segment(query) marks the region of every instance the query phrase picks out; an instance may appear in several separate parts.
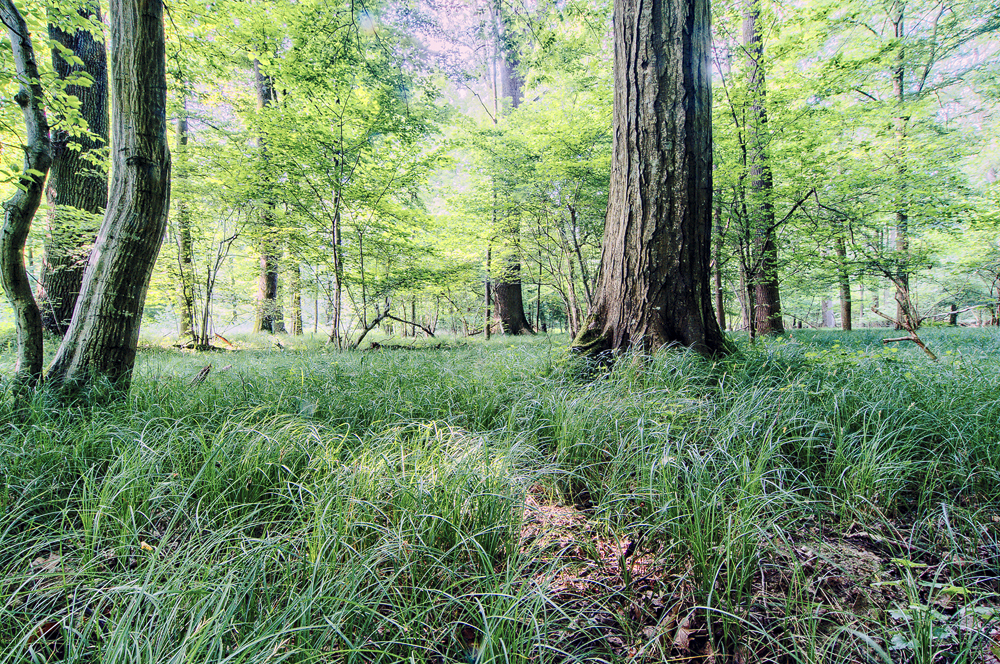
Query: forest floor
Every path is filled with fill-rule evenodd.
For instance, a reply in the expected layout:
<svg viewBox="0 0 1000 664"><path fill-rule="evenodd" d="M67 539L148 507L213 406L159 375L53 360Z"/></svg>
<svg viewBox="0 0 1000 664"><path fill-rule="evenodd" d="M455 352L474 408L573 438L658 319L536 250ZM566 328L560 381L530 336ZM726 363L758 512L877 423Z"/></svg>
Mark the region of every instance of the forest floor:
<svg viewBox="0 0 1000 664"><path fill-rule="evenodd" d="M130 394L109 406L61 404L42 392L28 405L4 396L0 417L0 663L13 662L707 662L1000 662L1000 336L996 330L930 328L923 337L942 360L933 363L912 346L882 346L890 330L806 331L753 345L737 338L738 352L714 363L681 351L621 358L612 370L586 370L567 356L565 336L472 342L452 339L426 349L337 352L313 340L240 337L226 352L200 353L145 346ZM10 376L10 352L0 355L0 373Z"/></svg>

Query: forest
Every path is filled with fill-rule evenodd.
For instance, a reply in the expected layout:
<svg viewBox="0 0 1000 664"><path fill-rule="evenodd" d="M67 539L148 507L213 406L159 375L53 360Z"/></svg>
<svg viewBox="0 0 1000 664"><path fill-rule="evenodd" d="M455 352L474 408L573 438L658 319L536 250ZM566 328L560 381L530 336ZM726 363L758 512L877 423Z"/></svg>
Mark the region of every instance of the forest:
<svg viewBox="0 0 1000 664"><path fill-rule="evenodd" d="M6 296L0 310L0 664L48 662L727 662L1000 663L1000 4L995 0L806 0L271 0L0 0L0 276Z"/></svg>

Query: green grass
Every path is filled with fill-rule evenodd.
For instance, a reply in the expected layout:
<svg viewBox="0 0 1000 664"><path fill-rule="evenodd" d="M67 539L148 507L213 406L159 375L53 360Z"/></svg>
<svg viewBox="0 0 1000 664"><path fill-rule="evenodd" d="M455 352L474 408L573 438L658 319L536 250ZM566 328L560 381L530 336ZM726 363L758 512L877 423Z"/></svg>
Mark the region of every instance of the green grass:
<svg viewBox="0 0 1000 664"><path fill-rule="evenodd" d="M923 336L942 360L932 364L916 348L882 346L887 331L805 332L753 346L738 338L739 353L713 364L685 351L626 358L595 376L567 359L562 338L451 344L439 349L337 353L315 341L288 340L286 349L247 350L200 354L144 349L129 398L111 406L62 406L42 392L30 404L1 401L0 405L0 662L566 662L669 661L886 662L980 661L1000 618L1000 354L997 331L932 328ZM210 361L214 368L203 383L191 385L193 376ZM547 535L522 536L542 522ZM10 353L0 356L0 367L9 376Z"/></svg>

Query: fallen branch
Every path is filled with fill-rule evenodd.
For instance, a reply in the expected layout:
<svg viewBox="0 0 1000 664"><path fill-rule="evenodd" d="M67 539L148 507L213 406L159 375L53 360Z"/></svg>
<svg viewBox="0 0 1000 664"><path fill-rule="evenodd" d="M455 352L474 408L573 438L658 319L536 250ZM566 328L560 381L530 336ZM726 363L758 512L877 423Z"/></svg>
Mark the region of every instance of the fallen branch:
<svg viewBox="0 0 1000 664"><path fill-rule="evenodd" d="M190 384L193 385L199 384L205 380L212 368L212 364L210 363L199 371L197 375L191 380Z"/></svg>
<svg viewBox="0 0 1000 664"><path fill-rule="evenodd" d="M915 326L912 316L908 315L904 315L903 320L898 320L885 314L878 309L874 304L871 309L873 313L895 324L908 332L907 336L894 338L886 338L882 340L884 345L886 344L907 341L911 341L916 345L935 362L938 360L937 356L926 346L916 333ZM904 312L908 312L910 308L903 306L902 308ZM901 297L897 291L897 300Z"/></svg>

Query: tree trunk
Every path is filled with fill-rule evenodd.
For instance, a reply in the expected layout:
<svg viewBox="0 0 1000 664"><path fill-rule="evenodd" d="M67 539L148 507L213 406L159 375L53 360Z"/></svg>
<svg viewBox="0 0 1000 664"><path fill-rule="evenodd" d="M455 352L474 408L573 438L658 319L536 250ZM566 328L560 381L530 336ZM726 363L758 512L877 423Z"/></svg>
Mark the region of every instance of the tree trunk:
<svg viewBox="0 0 1000 664"><path fill-rule="evenodd" d="M846 244L844 236L840 235L835 238L835 251L837 258L837 272L840 298L841 320L841 326L844 331L852 331L852 298L850 282L850 278L847 270L846 257Z"/></svg>
<svg viewBox="0 0 1000 664"><path fill-rule="evenodd" d="M290 335L301 336L303 332L302 307L301 296L301 267L299 261L292 261L289 267L289 285L291 309Z"/></svg>
<svg viewBox="0 0 1000 664"><path fill-rule="evenodd" d="M744 48L747 55L748 79L747 135L748 151L749 190L747 195L749 222L752 230L754 255L752 281L754 288L754 304L755 332L764 335L782 334L784 330L781 314L773 201L773 180L766 149L768 141L767 120L765 101L766 92L761 33L757 25L760 11L759 0L747 0L743 23Z"/></svg>
<svg viewBox="0 0 1000 664"><path fill-rule="evenodd" d="M260 256L254 332L285 333L282 308L279 296L280 243L273 236L274 216L271 210L272 202L265 200L262 213L263 238L260 243ZM276 98L272 78L261 71L259 62L255 59L253 65L258 103L258 110L262 112L270 106ZM268 157L266 138L262 132L258 140L265 171L267 167ZM264 180L270 180L269 172L263 174ZM269 198L271 191L265 193L265 199Z"/></svg>
<svg viewBox="0 0 1000 664"><path fill-rule="evenodd" d="M534 333L525 315L521 279L520 248L520 224L516 215L510 215L499 221L503 227L501 235L512 240L512 246L502 253L503 266L495 277L493 288L496 313L505 334L518 335ZM523 81L517 69L519 58L506 34L508 29L498 3L491 6L494 16L496 47L498 55L499 93L502 100L500 112L517 109L522 99Z"/></svg>
<svg viewBox="0 0 1000 664"><path fill-rule="evenodd" d="M78 112L86 122L89 134L74 136L64 129L52 130L52 163L46 188L48 210L44 243L45 252L37 294L44 327L54 334L63 335L70 322L92 245L108 200L107 176L98 165L88 161L98 156L97 151L108 147L107 62L105 46L86 30L68 33L50 23L48 30L50 39L81 60L81 64L70 63L55 46L51 53L53 68L62 81L86 73L92 80L91 86L68 85L64 91L80 101ZM99 4L87 2L78 8L79 15L101 21Z"/></svg>
<svg viewBox="0 0 1000 664"><path fill-rule="evenodd" d="M185 201L178 200L176 206L177 211L175 217L178 254L178 272L177 313L179 324L179 339L190 337L196 346L207 344L209 340L200 338L196 332L195 307L195 283L191 218L190 212ZM187 178L186 148L188 141L188 125L185 99L181 115L176 122L175 147L177 166L174 173L177 179Z"/></svg>
<svg viewBox="0 0 1000 664"><path fill-rule="evenodd" d="M614 13L615 53L614 139L607 219L595 305L572 347L589 355L634 346L648 351L675 342L712 356L728 349L712 309L710 274L712 191L711 77L709 62L710 21L708 0L616 0Z"/></svg>
<svg viewBox="0 0 1000 664"><path fill-rule="evenodd" d="M897 268L893 279L897 293L897 321L903 321L909 313L904 311L905 303L909 301L908 286L908 259L909 249L908 226L909 208L907 200L906 129L908 118L905 111L905 51L902 44L906 36L904 29L904 17L905 1L897 0L893 6L892 22L894 30L894 38L899 45L896 60L896 66L892 73L894 99L897 109L897 113L895 130L897 147L896 166L897 188L895 239L895 247Z"/></svg>
<svg viewBox="0 0 1000 664"><path fill-rule="evenodd" d="M110 0L111 72L113 166L109 204L86 270L73 319L49 371L49 379L58 386L85 385L96 375L106 376L116 388L127 389L130 384L144 302L152 270L163 238L169 205L170 159L167 141L163 3L155 0Z"/></svg>
<svg viewBox="0 0 1000 664"><path fill-rule="evenodd" d="M714 272L714 282L715 310L720 330L726 330L726 315L724 305L724 295L722 273L722 253L724 245L724 236L721 229L722 211L722 204L720 199L715 206L715 225L717 230L715 246L715 257L713 262Z"/></svg>
<svg viewBox="0 0 1000 664"><path fill-rule="evenodd" d="M24 263L24 248L34 215L41 202L46 174L51 164L51 147L48 124L43 105L43 94L30 36L25 21L11 0L0 0L0 14L12 45L16 77L20 84L14 99L21 108L25 123L26 135L25 155L18 188L12 197L3 204L3 224L0 239L0 275L5 293L14 310L17 335L16 380L22 385L33 386L41 380L43 359L42 324L39 309L33 296Z"/></svg>

